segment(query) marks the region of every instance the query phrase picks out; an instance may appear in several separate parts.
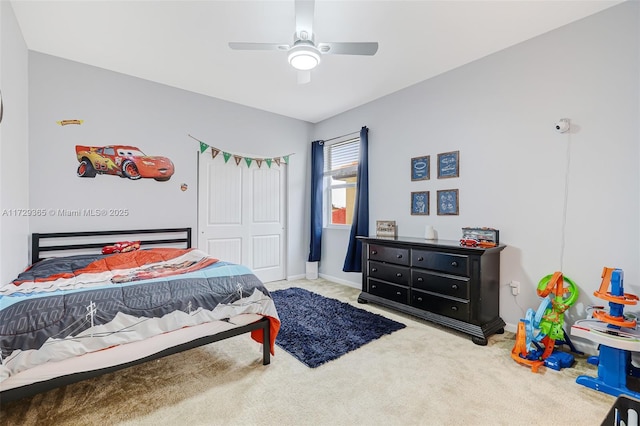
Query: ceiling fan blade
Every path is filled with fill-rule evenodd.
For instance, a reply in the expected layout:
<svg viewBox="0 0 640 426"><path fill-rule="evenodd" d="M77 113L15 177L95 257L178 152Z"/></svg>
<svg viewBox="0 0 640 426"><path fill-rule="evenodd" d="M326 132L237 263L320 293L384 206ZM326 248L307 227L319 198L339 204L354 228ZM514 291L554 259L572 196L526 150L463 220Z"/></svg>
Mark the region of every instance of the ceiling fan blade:
<svg viewBox="0 0 640 426"><path fill-rule="evenodd" d="M305 71L298 71L298 73L297 80L298 84L306 84L310 82L311 80L311 73L310 69Z"/></svg>
<svg viewBox="0 0 640 426"><path fill-rule="evenodd" d="M241 42L229 42L229 47L234 50L273 50L288 51L290 48L290 46L285 44L271 43L263 43Z"/></svg>
<svg viewBox="0 0 640 426"><path fill-rule="evenodd" d="M313 34L313 30L314 10L315 0L295 0L295 7L296 33L298 34L302 31L306 31L309 35Z"/></svg>
<svg viewBox="0 0 640 426"><path fill-rule="evenodd" d="M322 43L318 43L318 49L324 54L337 54L360 55L374 55L378 49L378 42L330 42L328 43L324 42Z"/></svg>

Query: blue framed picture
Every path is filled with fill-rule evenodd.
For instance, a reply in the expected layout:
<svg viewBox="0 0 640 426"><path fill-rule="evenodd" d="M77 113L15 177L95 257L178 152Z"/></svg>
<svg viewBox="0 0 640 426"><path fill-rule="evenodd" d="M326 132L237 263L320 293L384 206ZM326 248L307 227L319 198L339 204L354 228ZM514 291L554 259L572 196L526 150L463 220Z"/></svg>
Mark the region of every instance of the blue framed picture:
<svg viewBox="0 0 640 426"><path fill-rule="evenodd" d="M430 180L430 156L424 156L420 157L415 157L411 159L411 181Z"/></svg>
<svg viewBox="0 0 640 426"><path fill-rule="evenodd" d="M422 191L420 192L411 192L411 215L429 215L429 191Z"/></svg>
<svg viewBox="0 0 640 426"><path fill-rule="evenodd" d="M438 154L438 165L438 179L459 177L459 151L454 151Z"/></svg>
<svg viewBox="0 0 640 426"><path fill-rule="evenodd" d="M437 215L459 215L459 206L458 189L450 189L448 190L437 190Z"/></svg>

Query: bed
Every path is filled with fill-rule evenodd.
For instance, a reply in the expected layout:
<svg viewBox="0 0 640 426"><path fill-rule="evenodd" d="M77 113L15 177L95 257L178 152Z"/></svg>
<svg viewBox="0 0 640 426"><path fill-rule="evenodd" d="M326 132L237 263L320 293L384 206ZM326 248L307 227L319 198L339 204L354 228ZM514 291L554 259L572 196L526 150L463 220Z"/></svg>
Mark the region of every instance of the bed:
<svg viewBox="0 0 640 426"><path fill-rule="evenodd" d="M36 233L32 235L32 265L11 282L0 286L0 401L6 402L200 346L247 333L262 346L262 364L269 364L280 322L271 296L260 280L247 267L216 259L191 246L191 228L173 228L90 232ZM123 241L140 242L139 249L102 255L103 248Z"/></svg>

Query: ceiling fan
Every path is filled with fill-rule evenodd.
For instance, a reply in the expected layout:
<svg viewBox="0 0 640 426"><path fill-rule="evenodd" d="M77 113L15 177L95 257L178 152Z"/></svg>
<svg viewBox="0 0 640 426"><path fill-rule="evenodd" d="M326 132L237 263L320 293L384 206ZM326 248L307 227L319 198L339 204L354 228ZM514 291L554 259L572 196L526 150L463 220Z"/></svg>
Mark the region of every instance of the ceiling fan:
<svg viewBox="0 0 640 426"><path fill-rule="evenodd" d="M315 0L295 0L295 31L293 44L238 42L229 42L229 47L234 50L272 50L288 52L288 61L298 72L298 83L302 84L310 82L310 71L320 63L321 56L325 54L364 55L373 56L378 50L378 42L320 42L316 43L313 31L314 9Z"/></svg>

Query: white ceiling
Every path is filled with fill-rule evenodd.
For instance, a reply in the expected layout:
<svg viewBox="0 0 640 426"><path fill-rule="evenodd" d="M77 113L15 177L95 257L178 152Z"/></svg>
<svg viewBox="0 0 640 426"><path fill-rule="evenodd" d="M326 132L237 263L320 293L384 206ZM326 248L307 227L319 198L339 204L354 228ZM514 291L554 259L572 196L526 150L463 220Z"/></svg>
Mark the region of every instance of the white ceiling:
<svg viewBox="0 0 640 426"><path fill-rule="evenodd" d="M375 56L323 55L321 64L312 72L311 83L298 86L296 71L288 65L286 52L268 51L231 51L228 41L270 42L292 44L294 30L294 1L181 1L11 0L12 5L28 49L80 62L310 122L315 123L383 96L615 5L622 1L571 0L431 1L326 1L316 0L314 28L317 41L378 41L379 49Z"/></svg>

